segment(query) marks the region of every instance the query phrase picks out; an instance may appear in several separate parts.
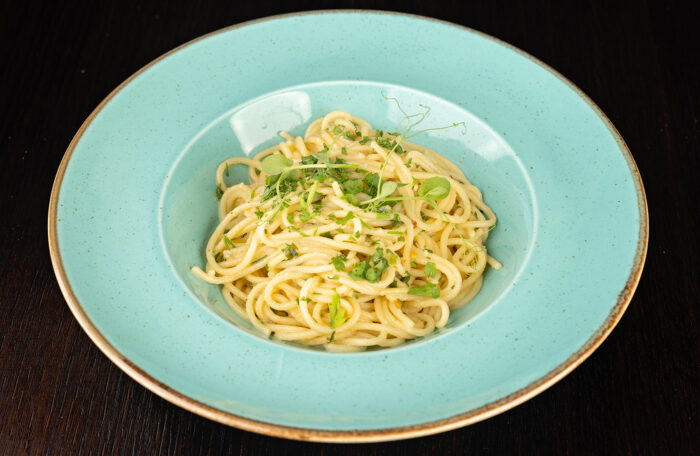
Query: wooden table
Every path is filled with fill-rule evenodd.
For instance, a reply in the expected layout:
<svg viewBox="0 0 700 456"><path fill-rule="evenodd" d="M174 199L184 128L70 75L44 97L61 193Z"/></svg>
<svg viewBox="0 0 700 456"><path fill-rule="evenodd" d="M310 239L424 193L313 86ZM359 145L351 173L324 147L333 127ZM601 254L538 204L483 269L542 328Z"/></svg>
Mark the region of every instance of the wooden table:
<svg viewBox="0 0 700 456"><path fill-rule="evenodd" d="M122 373L89 340L70 313L56 283L48 255L46 224L49 195L55 171L71 138L88 114L114 87L152 59L192 38L237 22L289 11L329 7L324 2L288 2L282 7L259 3L220 2L217 8L182 0L133 7L117 1L112 7L45 2L40 7L21 0L0 6L2 41L0 219L0 454L306 454L374 455L475 453L500 454L700 454L700 329L698 325L700 205L696 203L700 146L698 52L690 44L697 35L698 10L641 3L628 9L595 2L568 9L544 0L520 6L510 2L439 5L424 1L376 2L384 9L397 9L460 23L505 40L552 65L586 92L612 120L630 147L644 179L651 217L651 239L645 271L635 297L621 322L604 344L570 375L544 393L510 411L463 429L409 441L362 445L325 445L281 440L240 431L196 416L160 399ZM377 5L355 0L334 5L359 8Z"/></svg>

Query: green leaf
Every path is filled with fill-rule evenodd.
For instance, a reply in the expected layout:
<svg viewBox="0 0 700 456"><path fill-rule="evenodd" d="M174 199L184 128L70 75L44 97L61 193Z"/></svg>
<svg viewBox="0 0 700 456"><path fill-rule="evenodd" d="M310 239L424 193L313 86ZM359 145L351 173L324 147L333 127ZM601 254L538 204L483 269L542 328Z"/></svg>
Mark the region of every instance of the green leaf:
<svg viewBox="0 0 700 456"><path fill-rule="evenodd" d="M369 194L376 194L377 189L379 180L379 175L376 173L368 173L364 178L365 183L366 183L369 188Z"/></svg>
<svg viewBox="0 0 700 456"><path fill-rule="evenodd" d="M362 262L358 262L348 274L352 279L357 281L365 279L365 273L370 267L369 263L365 261L360 261Z"/></svg>
<svg viewBox="0 0 700 456"><path fill-rule="evenodd" d="M343 254L340 254L331 259L332 263L336 270L343 272L345 271L345 261L347 261L347 257Z"/></svg>
<svg viewBox="0 0 700 456"><path fill-rule="evenodd" d="M297 246L293 243L290 243L285 246L282 250L288 260L296 257L298 256L298 250Z"/></svg>
<svg viewBox="0 0 700 456"><path fill-rule="evenodd" d="M328 164L330 162L328 152L327 146L324 143L324 150L323 150L311 155L317 160L317 163L324 163Z"/></svg>
<svg viewBox="0 0 700 456"><path fill-rule="evenodd" d="M343 183L343 189L345 193L350 194L356 194L364 190L364 185L361 179L349 179Z"/></svg>
<svg viewBox="0 0 700 456"><path fill-rule="evenodd" d="M335 292L329 305L330 327L331 329L335 329L342 325L346 320L345 316L345 312L340 303L340 296Z"/></svg>
<svg viewBox="0 0 700 456"><path fill-rule="evenodd" d="M219 185L217 185L215 193L215 196L217 201L221 199L223 195L224 192L223 191Z"/></svg>
<svg viewBox="0 0 700 456"><path fill-rule="evenodd" d="M345 200L352 205L357 206L359 206L359 202L355 196L356 195L349 194L347 194L340 198Z"/></svg>
<svg viewBox="0 0 700 456"><path fill-rule="evenodd" d="M285 169L292 165L293 161L281 154L273 154L264 158L261 163L262 168L267 174L271 175L276 175L280 174L285 171Z"/></svg>
<svg viewBox="0 0 700 456"><path fill-rule="evenodd" d="M366 136L364 136L359 142L359 143L364 145L365 144L370 140L370 138Z"/></svg>
<svg viewBox="0 0 700 456"><path fill-rule="evenodd" d="M332 133L336 135L338 135L342 133L342 129L338 126L336 126L332 129Z"/></svg>
<svg viewBox="0 0 700 456"><path fill-rule="evenodd" d="M388 268L389 262L384 256L384 249L380 247L370 256L369 261L362 261L356 264L349 274L352 279L357 281L364 280L374 283L378 282L380 280L383 273Z"/></svg>
<svg viewBox="0 0 700 456"><path fill-rule="evenodd" d="M300 213L299 218L301 222L305 222L309 221L312 217L306 209L303 209Z"/></svg>
<svg viewBox="0 0 700 456"><path fill-rule="evenodd" d="M348 212L343 218L336 221L337 224L341 226L345 225L346 223L355 217L353 213L352 212Z"/></svg>
<svg viewBox="0 0 700 456"><path fill-rule="evenodd" d="M435 278L437 273L436 265L432 262L427 262L426 266L424 268L424 272L427 278Z"/></svg>
<svg viewBox="0 0 700 456"><path fill-rule="evenodd" d="M382 182L380 192L378 196L377 195L377 199L381 199L386 197L392 194L398 187L398 183L393 181L385 181L387 182Z"/></svg>
<svg viewBox="0 0 700 456"><path fill-rule="evenodd" d="M418 191L418 196L435 201L440 200L448 196L450 192L451 186L448 180L444 178L435 176L427 179L424 181Z"/></svg>
<svg viewBox="0 0 700 456"><path fill-rule="evenodd" d="M369 268L365 273L365 279L370 282L375 283L379 281L381 277L381 273L375 268Z"/></svg>
<svg viewBox="0 0 700 456"><path fill-rule="evenodd" d="M423 286L413 287L409 288L408 294L412 295L423 296L433 298L438 298L440 295L440 288L435 284L429 283Z"/></svg>

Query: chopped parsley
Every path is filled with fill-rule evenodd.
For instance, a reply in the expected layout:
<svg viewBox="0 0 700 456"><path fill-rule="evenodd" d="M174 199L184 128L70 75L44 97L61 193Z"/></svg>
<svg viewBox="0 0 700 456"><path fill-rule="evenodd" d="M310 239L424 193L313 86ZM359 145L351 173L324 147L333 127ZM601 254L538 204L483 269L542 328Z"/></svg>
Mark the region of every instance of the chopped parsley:
<svg viewBox="0 0 700 456"><path fill-rule="evenodd" d="M428 297L433 298L438 298L440 295L440 289L437 285L432 283L427 284L422 286L412 287L408 289L408 294L412 295Z"/></svg>
<svg viewBox="0 0 700 456"><path fill-rule="evenodd" d="M309 221L312 217L312 215L305 209L303 209L300 213L299 218L301 222L305 222Z"/></svg>
<svg viewBox="0 0 700 456"><path fill-rule="evenodd" d="M355 206L359 206L359 202L355 196L355 195L350 194L346 194L340 199L344 199L345 200L349 203Z"/></svg>
<svg viewBox="0 0 700 456"><path fill-rule="evenodd" d="M369 267L369 263L365 261L360 262L356 263L352 270L349 271L349 275L352 279L357 281L361 280L365 280L365 276L366 272Z"/></svg>
<svg viewBox="0 0 700 456"><path fill-rule="evenodd" d="M426 266L424 268L424 272L427 278L435 278L437 273L437 271L435 263L431 262L427 262Z"/></svg>
<svg viewBox="0 0 700 456"><path fill-rule="evenodd" d="M342 226L346 224L348 222L355 217L353 213L352 212L348 212L342 219L338 219L336 222L338 225Z"/></svg>
<svg viewBox="0 0 700 456"><path fill-rule="evenodd" d="M343 272L345 271L345 262L347 261L347 257L343 254L340 254L331 259L332 263L336 270Z"/></svg>
<svg viewBox="0 0 700 456"><path fill-rule="evenodd" d="M298 250L297 246L293 243L290 243L285 246L282 250L285 255L289 260L298 256Z"/></svg>
<svg viewBox="0 0 700 456"><path fill-rule="evenodd" d="M335 292L329 305L330 328L335 329L342 325L346 320L345 315L345 311L342 307L340 303L340 296Z"/></svg>
<svg viewBox="0 0 700 456"><path fill-rule="evenodd" d="M352 270L349 273L350 277L357 281L365 280L372 283L376 283L380 280L383 273L388 268L389 262L384 256L384 248L378 247L375 252L369 257L369 261L363 261L356 263Z"/></svg>
<svg viewBox="0 0 700 456"><path fill-rule="evenodd" d="M343 189L346 194L356 194L362 192L364 188L364 182L360 179L349 179L342 183Z"/></svg>

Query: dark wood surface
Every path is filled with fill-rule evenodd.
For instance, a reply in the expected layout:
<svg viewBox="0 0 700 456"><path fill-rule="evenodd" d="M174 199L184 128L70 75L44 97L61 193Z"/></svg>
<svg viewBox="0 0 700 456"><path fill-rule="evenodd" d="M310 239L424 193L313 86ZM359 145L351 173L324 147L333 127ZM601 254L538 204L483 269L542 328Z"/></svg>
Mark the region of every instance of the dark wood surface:
<svg viewBox="0 0 700 456"><path fill-rule="evenodd" d="M698 10L642 2L626 7L578 1L574 10L546 0L519 5L509 2L437 3L420 1L336 2L287 1L283 8L263 1L253 3L173 1L138 6L117 2L111 6L15 1L0 6L2 81L0 89L2 159L0 171L0 454L310 454L373 455L486 453L491 454L700 454L700 330L697 319L700 223L697 195L699 140L698 48L692 45L697 36ZM238 22L279 13L342 6L407 11L464 24L507 41L552 65L586 92L611 119L629 145L644 179L651 217L651 238L645 272L631 305L612 335L588 360L555 386L517 408L469 427L429 437L400 442L360 445L324 445L275 439L230 428L182 410L141 387L110 362L89 340L72 316L55 281L48 254L46 222L50 188L60 160L74 133L96 105L125 78L159 55L195 37Z"/></svg>

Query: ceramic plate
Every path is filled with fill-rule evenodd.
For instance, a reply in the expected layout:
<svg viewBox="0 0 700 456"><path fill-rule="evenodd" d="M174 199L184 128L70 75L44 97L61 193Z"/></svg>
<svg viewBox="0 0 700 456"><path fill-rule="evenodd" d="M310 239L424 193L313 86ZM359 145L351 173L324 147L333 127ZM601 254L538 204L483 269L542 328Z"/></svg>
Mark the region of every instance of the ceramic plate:
<svg viewBox="0 0 700 456"><path fill-rule="evenodd" d="M542 62L496 39L453 24L403 14L340 11L285 15L237 25L189 42L146 66L112 92L87 119L68 148L55 180L49 212L49 238L53 263L60 286L76 318L98 347L130 376L160 396L197 414L244 429L280 437L324 441L378 441L420 436L463 426L502 412L536 395L575 368L603 341L621 317L639 280L647 248L648 217L641 179L627 147L607 118L580 90ZM401 115L381 94L398 98L409 111L423 103L433 110L425 127L465 121L467 134L455 129L429 132L413 140L438 151L459 165L498 215L499 223L487 242L489 252L504 264L502 271L489 270L478 298L451 316L448 326L434 335L394 348L350 354L333 354L262 338L224 306L217 287L198 282L188 268L204 264L203 247L217 220L213 178L216 165L228 156L252 154L278 141L279 130L302 134L307 123L333 109L344 109L387 131L397 124Z"/></svg>

